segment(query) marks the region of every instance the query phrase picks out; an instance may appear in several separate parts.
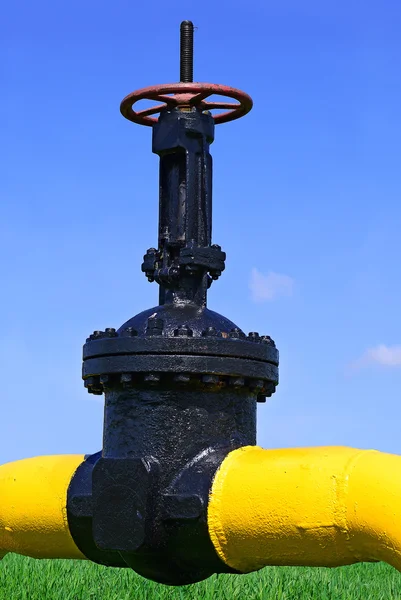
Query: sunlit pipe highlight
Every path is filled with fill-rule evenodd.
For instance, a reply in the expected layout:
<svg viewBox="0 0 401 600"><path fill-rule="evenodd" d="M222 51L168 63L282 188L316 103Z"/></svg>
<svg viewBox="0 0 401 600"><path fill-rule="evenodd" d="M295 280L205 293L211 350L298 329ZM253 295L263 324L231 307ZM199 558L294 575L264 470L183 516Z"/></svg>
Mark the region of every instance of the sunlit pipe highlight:
<svg viewBox="0 0 401 600"><path fill-rule="evenodd" d="M220 557L227 565L244 573L254 571L268 565L328 566L332 567L361 562L384 561L401 571L401 457L372 450L359 450L346 447L321 447L271 450L247 446L231 452L223 462L214 479L208 511L208 523L211 539Z"/></svg>
<svg viewBox="0 0 401 600"><path fill-rule="evenodd" d="M67 488L76 469L84 459L84 455L57 455L53 456L42 456L20 460L0 466L0 557L12 552L35 558L54 558L87 559L76 546L69 531L66 512Z"/></svg>

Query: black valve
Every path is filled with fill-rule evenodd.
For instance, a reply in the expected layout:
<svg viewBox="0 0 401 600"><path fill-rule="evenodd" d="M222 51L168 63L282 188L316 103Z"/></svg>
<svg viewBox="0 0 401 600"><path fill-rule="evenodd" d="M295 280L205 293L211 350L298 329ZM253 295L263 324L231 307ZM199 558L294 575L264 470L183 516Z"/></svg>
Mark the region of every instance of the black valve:
<svg viewBox="0 0 401 600"><path fill-rule="evenodd" d="M142 269L148 279L159 284L159 305L134 316L117 330L111 328L91 334L83 348L83 380L88 392L105 396L103 451L87 458L74 475L68 493L67 511L70 529L78 547L90 560L111 566L128 566L145 577L171 586L198 582L214 573L234 572L219 559L209 538L207 524L207 504L214 475L225 456L235 448L256 444L256 403L272 395L278 382L278 352L271 338L253 333L247 335L229 319L207 308L207 289L224 272L226 255L217 244L212 244L212 160L208 149L214 138L215 124L235 119L249 112L253 102L246 93L224 86L192 82L193 24L186 20L181 26L181 82L148 88L126 96L121 105L121 113L132 121L153 127L153 150L160 158L159 232L157 248L150 248L145 254ZM143 97L162 102L155 107L136 112L132 106ZM226 95L238 102L211 102L206 99L213 94ZM213 116L213 108L226 111Z"/></svg>

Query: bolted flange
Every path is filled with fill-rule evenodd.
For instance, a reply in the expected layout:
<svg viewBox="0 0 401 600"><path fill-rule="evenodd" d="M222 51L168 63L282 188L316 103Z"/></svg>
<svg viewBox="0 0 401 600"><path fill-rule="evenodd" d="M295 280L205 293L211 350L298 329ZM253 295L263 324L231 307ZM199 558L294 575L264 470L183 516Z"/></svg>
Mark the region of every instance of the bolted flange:
<svg viewBox="0 0 401 600"><path fill-rule="evenodd" d="M99 336L95 339L89 339L84 347L83 378L89 392L97 394L104 389L104 376L108 377L106 384L127 385L126 375L131 374L130 384L142 386L151 380L153 385L156 381L145 377L146 372L158 373L158 382L164 385L171 381L170 374L192 374L187 383L193 386L203 381L204 375L217 376L220 382L228 383L237 378L243 379L243 386L255 393L260 402L273 394L278 381L278 351L270 337L252 332L247 336L230 321L205 308L201 311L188 306L184 309L166 305L145 311L132 319L111 336ZM255 380L264 383L260 388L254 385ZM216 326L208 324L213 321Z"/></svg>

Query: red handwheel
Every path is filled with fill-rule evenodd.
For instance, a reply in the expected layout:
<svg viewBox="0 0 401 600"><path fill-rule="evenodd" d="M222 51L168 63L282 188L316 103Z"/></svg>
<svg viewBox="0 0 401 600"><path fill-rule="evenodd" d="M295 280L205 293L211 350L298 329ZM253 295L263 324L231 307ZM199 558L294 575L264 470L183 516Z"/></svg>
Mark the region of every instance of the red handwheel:
<svg viewBox="0 0 401 600"><path fill-rule="evenodd" d="M141 89L126 96L121 103L120 110L122 115L129 120L142 125L151 126L158 121L158 117L153 116L165 109L179 108L183 110L195 107L203 111L209 111L213 109L227 109L223 113L212 115L216 124L228 122L242 117L252 109L253 102L250 96L243 91L227 86L216 84L191 82L189 83L178 83L152 86ZM138 111L134 109L135 103L143 99L161 102L160 104ZM218 95L236 100L238 102L210 101L206 99L213 95Z"/></svg>

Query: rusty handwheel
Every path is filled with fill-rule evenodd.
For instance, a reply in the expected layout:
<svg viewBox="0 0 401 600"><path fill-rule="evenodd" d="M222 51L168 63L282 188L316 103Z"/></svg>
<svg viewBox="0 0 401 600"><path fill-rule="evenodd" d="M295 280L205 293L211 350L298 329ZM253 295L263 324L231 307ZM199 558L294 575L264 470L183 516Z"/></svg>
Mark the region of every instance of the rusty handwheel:
<svg viewBox="0 0 401 600"><path fill-rule="evenodd" d="M249 112L253 105L251 97L243 91L227 86L217 84L193 82L177 83L152 86L141 89L126 96L121 103L120 108L121 114L130 121L143 125L150 126L157 122L158 118L153 116L165 109L179 108L185 111L195 107L203 111L209 111L213 109L227 109L222 113L213 116L216 125L240 118ZM162 102L160 104L138 111L133 108L136 102L144 99ZM238 102L212 101L206 99L213 95L219 95L236 100Z"/></svg>

